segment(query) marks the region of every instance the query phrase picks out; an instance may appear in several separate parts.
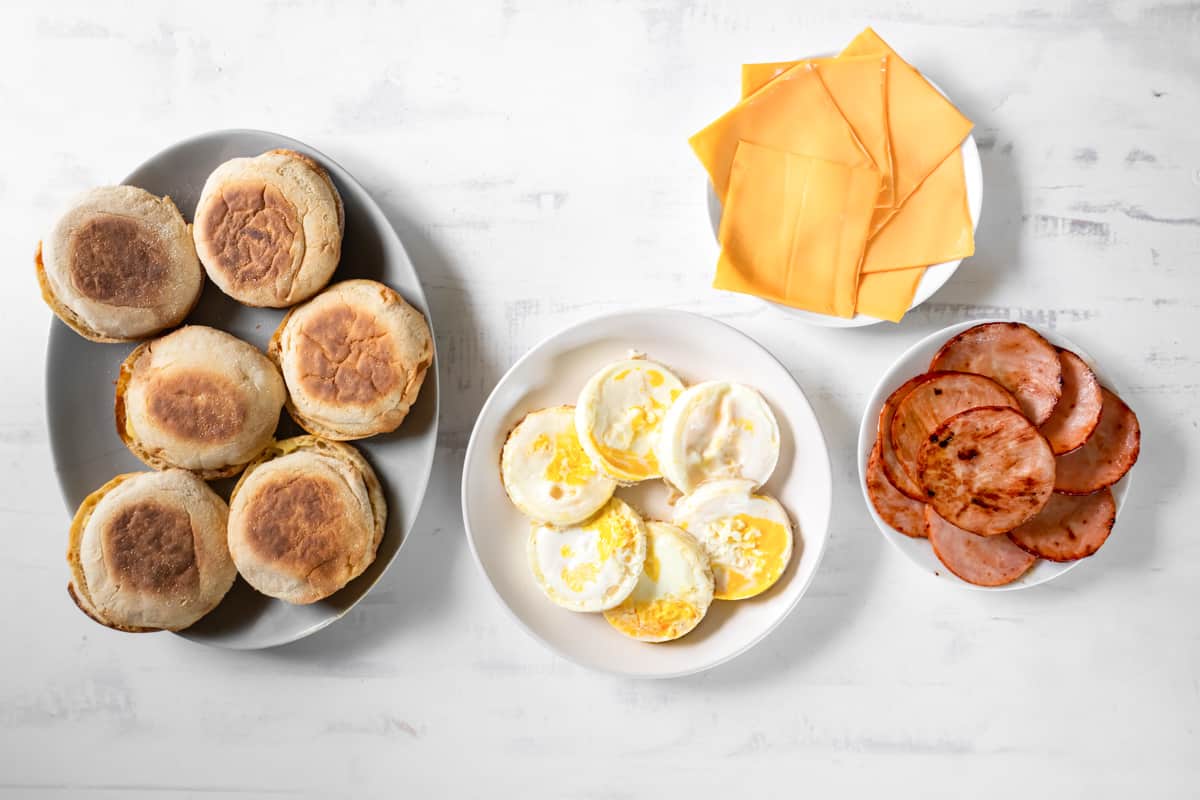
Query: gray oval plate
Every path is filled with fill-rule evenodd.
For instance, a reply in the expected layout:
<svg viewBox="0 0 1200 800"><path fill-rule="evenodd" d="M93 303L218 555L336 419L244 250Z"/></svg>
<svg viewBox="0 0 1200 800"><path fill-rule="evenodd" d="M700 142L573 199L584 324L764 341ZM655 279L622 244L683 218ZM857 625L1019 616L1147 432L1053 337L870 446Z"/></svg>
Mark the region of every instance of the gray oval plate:
<svg viewBox="0 0 1200 800"><path fill-rule="evenodd" d="M361 599L385 571L408 536L425 493L435 453L438 424L439 386L436 361L410 414L397 432L355 443L373 464L384 486L389 509L387 529L374 563L359 577L328 599L302 607L262 596L240 579L217 609L180 635L204 644L233 649L255 649L279 645L305 637L340 618ZM206 176L219 164L231 158L256 155L275 148L289 148L313 157L328 170L344 202L346 226L341 261L333 279L370 278L389 284L432 322L420 280L392 226L366 190L343 168L313 148L278 134L251 130L227 130L204 134L179 143L150 158L123 181L159 195L169 195L190 222ZM134 345L93 343L81 338L55 317L49 336L46 361L46 410L52 452L62 493L71 515L86 496L116 474L148 469L125 448L116 432L113 411L115 381L119 367ZM209 282L187 322L216 326L264 349L286 310L252 308L238 304ZM277 434L280 438L303 433L284 411ZM227 498L233 480L214 482L214 487Z"/></svg>

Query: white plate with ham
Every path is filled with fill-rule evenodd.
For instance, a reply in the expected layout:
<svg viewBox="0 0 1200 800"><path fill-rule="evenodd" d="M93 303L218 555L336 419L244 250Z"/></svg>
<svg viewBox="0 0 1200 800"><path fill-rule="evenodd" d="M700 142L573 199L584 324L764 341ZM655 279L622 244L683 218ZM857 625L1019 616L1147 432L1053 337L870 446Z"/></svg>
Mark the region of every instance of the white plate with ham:
<svg viewBox="0 0 1200 800"><path fill-rule="evenodd" d="M1140 453L1140 433L1137 418L1103 370L1080 348L1057 333L1006 320L967 321L936 332L907 350L878 382L865 411L859 434L859 469L867 507L883 536L923 570L958 586L991 590L1026 589L1057 577L1100 549L1112 532L1129 487L1129 474Z"/></svg>

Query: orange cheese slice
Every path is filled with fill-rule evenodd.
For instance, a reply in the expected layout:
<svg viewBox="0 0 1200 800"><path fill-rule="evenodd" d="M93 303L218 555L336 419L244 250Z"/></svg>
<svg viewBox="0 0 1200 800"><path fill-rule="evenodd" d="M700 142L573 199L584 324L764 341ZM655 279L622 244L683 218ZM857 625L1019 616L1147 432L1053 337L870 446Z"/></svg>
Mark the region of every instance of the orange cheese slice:
<svg viewBox="0 0 1200 800"><path fill-rule="evenodd" d="M783 73L800 64L815 65L818 74L836 105L881 173L882 183L877 205L889 209L893 204L892 153L888 134L886 76L888 56L869 55L864 57L822 58L797 62L742 65L742 98L748 97Z"/></svg>
<svg viewBox="0 0 1200 800"><path fill-rule="evenodd" d="M872 167L852 166L743 142L736 147L719 234L722 249L713 285L717 289L746 293L813 312L850 318L855 312L859 282L859 269L880 183L879 172Z"/></svg>
<svg viewBox="0 0 1200 800"><path fill-rule="evenodd" d="M839 57L858 56L888 56L887 85L887 113L892 155L895 207L904 204L924 181L961 143L974 125L964 116L914 68L902 59L872 29L867 28L847 46ZM877 215L871 231L878 231L894 212L883 211Z"/></svg>
<svg viewBox="0 0 1200 800"><path fill-rule="evenodd" d="M907 269L865 274L861 275L856 302L856 310L860 313L895 322L899 322L911 306L918 285L925 272L926 267L916 267Z"/></svg>
<svg viewBox="0 0 1200 800"><path fill-rule="evenodd" d="M874 167L873 162L836 105L813 65L801 64L789 70L740 103L690 139L689 143L707 170L718 198L724 203L730 182L730 173L739 142L743 140L766 147L844 164L853 167Z"/></svg>
<svg viewBox="0 0 1200 800"><path fill-rule="evenodd" d="M742 99L747 98L780 75L799 64L818 62L825 59L809 59L801 61L771 62L742 64L742 80L741 95Z"/></svg>
<svg viewBox="0 0 1200 800"><path fill-rule="evenodd" d="M942 263L971 256L974 252L974 231L967 200L962 153L956 148L918 188L868 243L862 267L864 274Z"/></svg>

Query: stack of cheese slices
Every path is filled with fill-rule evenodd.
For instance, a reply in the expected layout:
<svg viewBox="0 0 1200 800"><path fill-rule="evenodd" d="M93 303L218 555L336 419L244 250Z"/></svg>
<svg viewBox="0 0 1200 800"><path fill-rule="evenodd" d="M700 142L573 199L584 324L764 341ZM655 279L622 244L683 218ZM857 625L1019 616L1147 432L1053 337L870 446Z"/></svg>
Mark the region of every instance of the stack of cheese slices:
<svg viewBox="0 0 1200 800"><path fill-rule="evenodd" d="M800 309L847 318L860 313L898 322L908 309L927 266L973 255L974 241L960 148L973 123L871 29L865 30L836 57L742 66L742 101L689 140L705 168L724 209L719 233L721 252L713 287L746 293Z"/></svg>

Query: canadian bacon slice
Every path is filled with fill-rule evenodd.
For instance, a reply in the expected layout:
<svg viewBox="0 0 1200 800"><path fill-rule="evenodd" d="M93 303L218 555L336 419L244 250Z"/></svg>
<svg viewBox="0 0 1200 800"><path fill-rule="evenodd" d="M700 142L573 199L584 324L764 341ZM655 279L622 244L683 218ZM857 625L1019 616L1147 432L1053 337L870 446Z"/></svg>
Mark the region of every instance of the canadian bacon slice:
<svg viewBox="0 0 1200 800"><path fill-rule="evenodd" d="M929 371L948 370L975 373L994 379L1016 397L1024 413L1038 426L1050 417L1062 393L1062 366L1055 348L1031 327L1018 322L998 322L978 325L961 332L943 345L931 362Z"/></svg>
<svg viewBox="0 0 1200 800"><path fill-rule="evenodd" d="M1006 390L990 378L973 374L954 372L928 373L925 380L917 384L897 405L890 434L897 461L903 470L917 482L917 456L921 447L939 425L949 418L968 409L987 406L1008 406L1019 409L1018 401ZM917 495L924 499L925 493L922 487Z"/></svg>
<svg viewBox="0 0 1200 800"><path fill-rule="evenodd" d="M1116 507L1112 492L1107 488L1093 494L1079 496L1055 494L1037 516L1010 532L1007 536L1018 546L1035 556L1057 562L1071 561L1093 555L1106 542L1115 521Z"/></svg>
<svg viewBox="0 0 1200 800"><path fill-rule="evenodd" d="M994 536L1010 531L1037 515L1051 498L1055 483L1055 459L1046 440L1022 413L1009 407L998 406L969 409L947 419L923 444L918 456L918 480L926 491L926 500L942 518L961 528L983 536Z"/></svg>
<svg viewBox="0 0 1200 800"><path fill-rule="evenodd" d="M926 373L910 379L894 391L885 401L879 415L877 431L877 443L880 449L882 469L892 485L902 493L915 500L923 501L923 491L912 476L901 466L892 443L891 432L892 423L899 403L918 385L931 377Z"/></svg>
<svg viewBox="0 0 1200 800"><path fill-rule="evenodd" d="M867 467L866 480L868 495L877 513L886 523L899 532L912 538L921 538L925 536L924 514L924 503L913 500L902 493L890 482L882 467L881 451L881 442L877 441L872 451Z"/></svg>
<svg viewBox="0 0 1200 800"><path fill-rule="evenodd" d="M1140 428L1136 414L1115 394L1102 387L1103 404L1099 421L1089 438L1080 448L1058 457L1055 491L1066 494L1088 494L1113 485L1126 475L1138 458L1140 450Z"/></svg>
<svg viewBox="0 0 1200 800"><path fill-rule="evenodd" d="M962 529L940 517L932 507L927 506L925 512L926 532L936 556L951 572L963 580L978 586L995 587L1012 583L1026 573L1038 559L1022 549L1006 536L980 536Z"/></svg>
<svg viewBox="0 0 1200 800"><path fill-rule="evenodd" d="M1062 394L1050 417L1040 427L1056 455L1064 454L1081 446L1089 437L1099 421L1103 401L1100 384L1091 368L1077 354L1062 348L1056 348L1062 368Z"/></svg>

